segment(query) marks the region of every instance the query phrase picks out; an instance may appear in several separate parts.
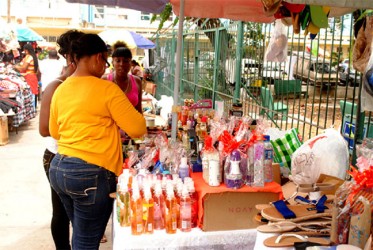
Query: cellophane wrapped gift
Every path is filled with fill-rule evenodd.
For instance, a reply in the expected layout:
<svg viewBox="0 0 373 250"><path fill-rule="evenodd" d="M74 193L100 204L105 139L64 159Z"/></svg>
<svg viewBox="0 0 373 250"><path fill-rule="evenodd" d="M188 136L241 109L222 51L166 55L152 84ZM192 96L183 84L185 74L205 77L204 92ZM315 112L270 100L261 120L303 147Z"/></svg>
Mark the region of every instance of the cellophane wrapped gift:
<svg viewBox="0 0 373 250"><path fill-rule="evenodd" d="M352 244L361 247L373 231L371 220L373 209L373 167L372 163L373 149L370 148L369 143L365 142L360 146L359 145L357 154L358 156L357 163L358 169L352 166L349 172L352 178L352 181L347 181L336 191L333 210L333 217L331 237L331 241L336 244ZM364 223L359 222L359 217L363 222ZM368 215L367 207L370 210ZM369 206L366 205L368 201ZM365 199L367 202L364 203Z"/></svg>

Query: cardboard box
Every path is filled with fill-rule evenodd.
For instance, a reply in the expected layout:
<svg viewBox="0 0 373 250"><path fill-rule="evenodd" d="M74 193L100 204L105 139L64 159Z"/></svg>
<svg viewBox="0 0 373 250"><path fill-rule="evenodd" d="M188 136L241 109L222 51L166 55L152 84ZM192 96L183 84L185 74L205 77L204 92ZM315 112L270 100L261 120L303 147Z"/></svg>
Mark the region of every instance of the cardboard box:
<svg viewBox="0 0 373 250"><path fill-rule="evenodd" d="M279 199L279 193L259 192L225 192L223 193L212 193L206 194L203 201L204 205L203 225L202 230L205 231L211 231L234 230L255 228L260 224L253 219L258 212L254 206L258 204L268 204Z"/></svg>
<svg viewBox="0 0 373 250"><path fill-rule="evenodd" d="M281 184L281 179L280 164L278 163L274 163L272 164L273 170L273 181L279 184L280 186Z"/></svg>
<svg viewBox="0 0 373 250"><path fill-rule="evenodd" d="M7 116L0 116L0 145L6 145L9 141L8 125L8 121Z"/></svg>
<svg viewBox="0 0 373 250"><path fill-rule="evenodd" d="M203 180L202 173L193 173L192 176L195 182L196 191L199 193L200 204L203 208L203 215L199 218L201 221L203 231L214 231L235 230L255 228L261 224L254 219L258 212L258 210L254 207L259 204L268 204L271 202L279 200L282 195L280 183L280 168L279 164L273 163L274 182L268 186L266 185L266 190L261 190L258 187L256 192L251 188L246 186L238 190L227 189L223 184L218 187L209 187Z"/></svg>
<svg viewBox="0 0 373 250"><path fill-rule="evenodd" d="M145 88L145 92L149 93L154 96L155 96L157 85L151 82L147 82Z"/></svg>

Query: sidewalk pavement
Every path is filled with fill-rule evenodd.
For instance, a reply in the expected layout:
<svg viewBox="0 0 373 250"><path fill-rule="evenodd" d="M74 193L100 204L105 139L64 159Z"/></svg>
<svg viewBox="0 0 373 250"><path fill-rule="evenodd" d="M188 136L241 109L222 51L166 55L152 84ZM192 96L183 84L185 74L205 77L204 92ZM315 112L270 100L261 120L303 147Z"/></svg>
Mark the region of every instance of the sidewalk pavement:
<svg viewBox="0 0 373 250"><path fill-rule="evenodd" d="M52 211L49 183L45 174L42 162L42 159L45 148L45 141L39 134L38 130L39 116L21 125L18 130L18 134L14 131L9 132L9 143L0 147L0 198L1 202L0 209L0 250L7 250L11 249L24 250L51 250L55 249L54 243L51 235L50 226ZM112 249L112 242L111 219L106 230L108 242L101 244L100 250L107 250Z"/></svg>

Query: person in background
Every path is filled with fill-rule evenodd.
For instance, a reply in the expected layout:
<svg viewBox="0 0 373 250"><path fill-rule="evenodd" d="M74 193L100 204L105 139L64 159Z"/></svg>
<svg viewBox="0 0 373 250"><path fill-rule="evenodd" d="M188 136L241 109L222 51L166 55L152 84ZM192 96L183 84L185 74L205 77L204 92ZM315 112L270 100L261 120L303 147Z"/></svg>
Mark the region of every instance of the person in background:
<svg viewBox="0 0 373 250"><path fill-rule="evenodd" d="M113 46L114 51L112 55L113 72L103 76L102 78L113 82L119 86L126 95L129 100L138 112L142 113L142 104L141 106L142 98L142 85L141 80L139 77L129 74L131 67L132 52L121 42L117 42Z"/></svg>
<svg viewBox="0 0 373 250"><path fill-rule="evenodd" d="M62 73L63 68L63 64L62 60L59 60L59 59L57 51L58 50L52 49L48 52L48 58L43 60L40 60L40 63L41 79L42 87L41 85L42 94L48 85L48 84L52 83L54 79ZM64 50L64 48L61 48L61 44L60 46L60 50ZM64 37L63 34L62 37Z"/></svg>
<svg viewBox="0 0 373 250"><path fill-rule="evenodd" d="M141 67L137 61L136 60L132 60L131 63L131 74L137 76L142 80L143 80L143 71Z"/></svg>
<svg viewBox="0 0 373 250"><path fill-rule="evenodd" d="M30 87L33 95L35 105L34 106L36 109L37 105L37 96L39 91L38 88L38 84L39 80L38 78L39 66L38 59L34 50L31 44L25 44L23 48L25 55L20 64L15 65L14 68L17 70L24 76L27 83Z"/></svg>
<svg viewBox="0 0 373 250"><path fill-rule="evenodd" d="M43 157L43 164L48 179L49 181L49 174L50 164L57 151L57 141L51 137L50 138L49 128L50 106L52 97L55 91L63 81L75 71L75 65L73 62L73 58L70 57L71 46L71 42L81 37L84 33L76 30L71 30L64 33L58 38L57 43L59 46L59 53L66 58L66 65L63 70L59 69L59 64L55 65L59 70L52 69L56 73L53 80L51 73L49 74L50 80L49 82L44 81L46 86L43 90L43 96L41 103L39 121L39 132L41 136L46 137L47 142L45 151ZM70 221L65 210L64 206L56 192L51 188L52 211L51 230L52 236L57 250L62 249L71 249L70 240ZM55 50L49 53L52 58L58 53ZM58 61L55 59L51 59L51 61Z"/></svg>
<svg viewBox="0 0 373 250"><path fill-rule="evenodd" d="M72 249L98 249L113 207L113 199L108 195L116 190L116 176L121 175L123 160L119 129L120 128L133 138L141 137L147 132L144 118L141 113L137 112L119 86L101 78L107 66L107 48L103 40L97 34L84 34L77 41L73 41L71 50L76 68L75 72L58 87L52 98L49 125L49 130L52 137L58 141L58 152L52 160L50 170L50 180L52 187L58 194L72 223L73 230L72 239Z"/></svg>
<svg viewBox="0 0 373 250"><path fill-rule="evenodd" d="M132 54L124 42L118 41L113 46L112 61L113 67L113 71L105 75L101 78L115 82L124 92L131 103L136 108L138 112L142 113L142 94L141 81L140 79L129 74L131 67L129 62L130 62L132 58ZM121 129L120 132L123 143L129 140L129 139ZM102 243L107 241L105 234L101 241Z"/></svg>

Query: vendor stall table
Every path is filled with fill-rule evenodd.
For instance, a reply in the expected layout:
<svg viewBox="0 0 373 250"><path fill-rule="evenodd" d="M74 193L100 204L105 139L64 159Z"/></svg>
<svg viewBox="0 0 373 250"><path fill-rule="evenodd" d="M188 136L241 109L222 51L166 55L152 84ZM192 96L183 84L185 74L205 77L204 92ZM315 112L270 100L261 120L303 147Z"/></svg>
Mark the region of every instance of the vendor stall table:
<svg viewBox="0 0 373 250"><path fill-rule="evenodd" d="M281 186L274 182L266 183L265 187L244 187L240 189L234 190L227 188L223 184L218 187L210 187L202 180L202 173L193 173L192 175L198 195L199 215L199 224L201 228L193 228L191 232L185 233L178 230L176 234L167 234L164 230L160 231L154 231L155 234L135 236L131 234L130 227L121 227L118 222L116 215L116 204L114 201L113 216L113 250L132 249L178 249L182 248L189 249L253 249L256 241L256 225L253 221L253 217L257 212L254 207L259 201L259 203L266 199L277 199L282 197ZM206 206L206 197L210 202L214 199L214 195L223 202L234 206L233 208L221 206L216 207L224 218L230 218L235 217L235 221L239 221L239 223L228 223L226 229L222 229L218 231L210 230L214 228L214 225L203 225L203 223L210 223L203 217L210 215L210 219L214 213L211 209L211 204ZM239 201L243 207L236 206L230 195L238 195ZM229 227L242 226L243 224L245 228L236 228L230 231ZM215 220L225 223L220 217ZM242 216L244 219L245 224L242 223Z"/></svg>
<svg viewBox="0 0 373 250"><path fill-rule="evenodd" d="M198 213L199 227L206 231L232 230L256 228L259 224L253 219L258 212L254 206L258 204L268 204L268 203L282 198L282 189L279 183L274 182L266 183L264 187L256 187L244 186L239 189L232 189L228 188L223 184L217 187L212 187L206 184L203 179L201 172L191 174L194 181L196 191L198 194Z"/></svg>
<svg viewBox="0 0 373 250"><path fill-rule="evenodd" d="M131 235L131 231L130 227L121 227L114 215L113 222L113 250L136 249L253 249L256 238L256 229L238 230L225 231L205 232L198 228L195 228L190 232L185 233L178 230L176 234L167 234L164 230L160 231L154 231L154 233L150 235L141 235L137 236ZM115 216L115 209L113 213Z"/></svg>

